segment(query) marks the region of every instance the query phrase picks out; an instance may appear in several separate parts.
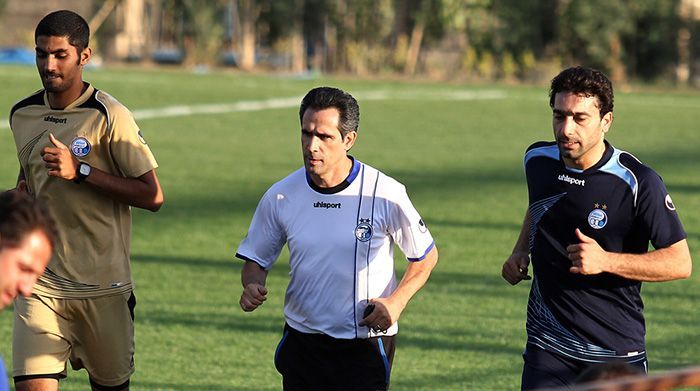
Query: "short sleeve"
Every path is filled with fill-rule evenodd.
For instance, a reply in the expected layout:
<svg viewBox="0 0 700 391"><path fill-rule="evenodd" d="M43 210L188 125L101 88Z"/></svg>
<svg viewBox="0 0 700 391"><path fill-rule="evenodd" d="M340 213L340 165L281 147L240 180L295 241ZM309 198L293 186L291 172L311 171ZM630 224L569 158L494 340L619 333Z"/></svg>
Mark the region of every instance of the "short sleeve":
<svg viewBox="0 0 700 391"><path fill-rule="evenodd" d="M119 105L114 108L111 120L111 127L110 148L112 155L120 170L127 177L136 178L158 167L155 157L154 157L131 113L124 107Z"/></svg>
<svg viewBox="0 0 700 391"><path fill-rule="evenodd" d="M263 197L259 203L256 209L247 234L237 249L236 256L241 259L255 262L268 271L276 261L286 241L286 235L278 221L278 216L276 207L278 202L282 202L283 197L270 189Z"/></svg>
<svg viewBox="0 0 700 391"><path fill-rule="evenodd" d="M416 262L424 259L434 246L434 240L428 228L415 208L409 198L404 187L402 187L394 193L394 199L390 206L393 209L389 215L389 227L391 236L405 255L409 261Z"/></svg>
<svg viewBox="0 0 700 391"><path fill-rule="evenodd" d="M651 243L654 248L665 248L687 237L677 213L676 208L661 178L656 173L651 172L641 181L638 195L637 206L638 217L644 226L648 231Z"/></svg>

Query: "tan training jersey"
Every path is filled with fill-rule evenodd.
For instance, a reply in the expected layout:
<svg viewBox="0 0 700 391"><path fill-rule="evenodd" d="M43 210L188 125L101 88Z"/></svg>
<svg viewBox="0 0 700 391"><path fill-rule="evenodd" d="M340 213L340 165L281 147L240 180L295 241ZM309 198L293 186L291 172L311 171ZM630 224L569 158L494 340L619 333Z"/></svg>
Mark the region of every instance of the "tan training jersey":
<svg viewBox="0 0 700 391"><path fill-rule="evenodd" d="M51 109L44 89L17 103L11 110L10 122L18 153L18 157L30 192L47 205L58 225L59 237L53 258L34 289L36 293L55 298L89 298L119 294L133 289L130 266L131 215L130 206L114 200L86 182L79 184L48 175L41 153L44 147L54 147L49 138L50 133L69 148L77 159L115 176L136 178L156 168L157 164L129 110L108 94L89 85L87 89L78 99L63 110Z"/></svg>

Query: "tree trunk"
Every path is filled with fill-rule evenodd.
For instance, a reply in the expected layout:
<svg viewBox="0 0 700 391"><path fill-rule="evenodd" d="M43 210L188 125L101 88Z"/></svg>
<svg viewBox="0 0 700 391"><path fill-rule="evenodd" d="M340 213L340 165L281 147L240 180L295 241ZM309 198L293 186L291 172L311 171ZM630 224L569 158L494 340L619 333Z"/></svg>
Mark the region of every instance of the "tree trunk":
<svg viewBox="0 0 700 391"><path fill-rule="evenodd" d="M303 13L300 13L294 17L293 26L291 33L291 37L292 73L303 73L306 69L306 50L304 33L304 26ZM296 0L294 5L300 10L304 9L304 0Z"/></svg>
<svg viewBox="0 0 700 391"><path fill-rule="evenodd" d="M622 60L622 44L619 37L616 33L611 39L610 44L610 55L606 64L610 71L611 81L616 84L622 84L626 82L626 72L624 64Z"/></svg>
<svg viewBox="0 0 700 391"><path fill-rule="evenodd" d="M414 75L420 52L424 30L424 24L422 20L418 20L415 25L412 31L410 44L406 60L406 64L404 70L404 74L409 75Z"/></svg>
<svg viewBox="0 0 700 391"><path fill-rule="evenodd" d="M259 14L259 8L254 0L239 0L239 4L241 31L241 50L240 68L244 70L252 70L255 66L255 59L256 37L255 25Z"/></svg>

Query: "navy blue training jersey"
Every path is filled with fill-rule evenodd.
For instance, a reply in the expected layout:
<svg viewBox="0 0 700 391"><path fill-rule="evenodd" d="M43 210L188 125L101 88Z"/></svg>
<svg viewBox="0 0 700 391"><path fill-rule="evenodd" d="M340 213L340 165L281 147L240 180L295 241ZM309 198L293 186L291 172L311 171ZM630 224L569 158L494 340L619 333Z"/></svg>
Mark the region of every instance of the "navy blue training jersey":
<svg viewBox="0 0 700 391"><path fill-rule="evenodd" d="M640 295L641 283L608 273L586 276L569 272L571 262L567 257L566 246L580 242L575 233L576 228L597 241L605 251L623 253L646 253L650 242L656 248L665 248L687 237L660 176L630 154L616 149L607 143L603 157L595 166L582 171L565 167L555 142L538 142L529 147L525 156L525 168L529 193L529 210L531 222L529 241L534 277L528 305L527 328L529 344L578 360L595 363L621 357L630 362L645 359L643 303Z"/></svg>

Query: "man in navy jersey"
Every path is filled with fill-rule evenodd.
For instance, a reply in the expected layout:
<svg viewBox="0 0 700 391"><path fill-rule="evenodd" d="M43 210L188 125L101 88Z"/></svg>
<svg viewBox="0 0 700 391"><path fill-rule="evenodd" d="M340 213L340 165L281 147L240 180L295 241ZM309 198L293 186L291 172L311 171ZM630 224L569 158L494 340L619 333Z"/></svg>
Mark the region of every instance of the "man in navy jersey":
<svg viewBox="0 0 700 391"><path fill-rule="evenodd" d="M671 198L658 174L627 152L615 148L603 138L613 123L613 90L610 80L600 71L575 66L563 71L551 81L550 104L553 114L554 142L537 142L528 148L524 160L529 196L529 206L519 237L511 254L502 269L502 277L513 285L528 277L528 266L532 260L534 276L527 309L527 341L522 378L522 389L569 387L583 370L596 363L618 361L634 365L646 372L645 327L640 289L642 281L664 281L686 278L691 274L691 259L684 231ZM649 242L655 248L648 252Z"/></svg>
<svg viewBox="0 0 700 391"><path fill-rule="evenodd" d="M256 210L247 235L238 248L236 256L246 261L241 274L243 289L239 303L244 311L253 311L265 301L268 292L265 283L268 271L277 259L283 246L287 244L290 254L291 279L286 292L284 311L286 323L283 336L275 353L275 366L282 375L284 390L387 390L389 384L397 322L408 302L427 280L439 257L433 238L409 199L402 184L347 154L356 141L359 122L359 106L351 95L336 88L320 87L309 91L302 101L299 113L301 125L301 142L304 166L275 184L265 193ZM402 279L397 283L394 271L393 254L394 242L410 261Z"/></svg>

